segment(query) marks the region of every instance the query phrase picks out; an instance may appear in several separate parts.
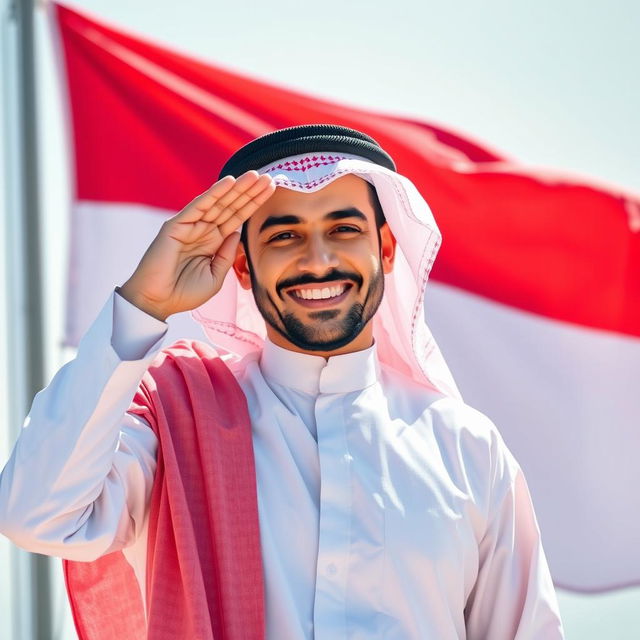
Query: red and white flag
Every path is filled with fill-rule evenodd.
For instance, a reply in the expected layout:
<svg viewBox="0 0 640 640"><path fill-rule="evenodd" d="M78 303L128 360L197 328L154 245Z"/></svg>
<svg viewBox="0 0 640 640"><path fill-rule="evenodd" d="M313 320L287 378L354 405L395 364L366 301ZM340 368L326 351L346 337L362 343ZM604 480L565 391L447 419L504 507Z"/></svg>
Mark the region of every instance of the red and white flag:
<svg viewBox="0 0 640 640"><path fill-rule="evenodd" d="M640 385L640 197L613 186L550 169L524 166L460 135L426 123L346 106L235 73L174 52L57 4L52 9L64 57L74 162L74 193L66 335L67 344L76 345L115 285L127 279L163 221L212 184L225 160L239 147L255 137L281 127L318 122L342 124L371 134L395 159L399 172L410 178L428 202L445 238L428 286L429 323L467 402L491 416L525 471L534 500L552 573L558 586L581 591L600 591L640 583ZM204 336L188 315L170 319L172 335Z"/></svg>

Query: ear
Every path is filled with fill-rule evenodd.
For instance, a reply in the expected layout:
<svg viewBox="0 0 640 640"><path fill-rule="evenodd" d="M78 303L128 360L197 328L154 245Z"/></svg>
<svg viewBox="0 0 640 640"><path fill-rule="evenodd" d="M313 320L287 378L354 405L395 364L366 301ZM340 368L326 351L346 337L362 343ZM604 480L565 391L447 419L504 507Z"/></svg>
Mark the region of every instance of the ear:
<svg viewBox="0 0 640 640"><path fill-rule="evenodd" d="M233 264L233 268L240 284L243 288L247 290L251 289L251 280L249 270L248 258L246 252L245 247L243 242L239 242L236 252L236 256Z"/></svg>
<svg viewBox="0 0 640 640"><path fill-rule="evenodd" d="M396 244L396 240L389 227L387 221L379 228L381 257L382 261L383 273L387 274L392 272L394 263Z"/></svg>

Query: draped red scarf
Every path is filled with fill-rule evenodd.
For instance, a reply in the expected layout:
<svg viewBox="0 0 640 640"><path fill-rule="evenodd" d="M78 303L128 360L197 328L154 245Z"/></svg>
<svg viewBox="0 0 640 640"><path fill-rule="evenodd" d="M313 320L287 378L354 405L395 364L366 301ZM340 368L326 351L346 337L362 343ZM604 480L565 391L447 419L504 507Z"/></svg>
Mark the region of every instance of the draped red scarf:
<svg viewBox="0 0 640 640"><path fill-rule="evenodd" d="M159 440L156 474L150 503L146 579L147 622L135 573L120 550L91 562L63 561L67 590L79 640L139 640L255 640L264 638L264 589L260 543L255 470L250 420L244 394L228 368L211 347L199 341L181 340L159 353L142 379L129 410L149 422Z"/></svg>

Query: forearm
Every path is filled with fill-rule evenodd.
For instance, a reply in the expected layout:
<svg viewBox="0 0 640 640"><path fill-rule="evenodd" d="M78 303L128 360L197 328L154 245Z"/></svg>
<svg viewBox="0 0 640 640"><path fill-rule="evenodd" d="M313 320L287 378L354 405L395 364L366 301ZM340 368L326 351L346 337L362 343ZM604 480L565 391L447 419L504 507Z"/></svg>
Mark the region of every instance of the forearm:
<svg viewBox="0 0 640 640"><path fill-rule="evenodd" d="M137 359L122 360L112 345L113 298L111 298L81 342L76 358L59 371L47 388L37 394L8 463L0 476L0 530L17 544L32 551L78 559L90 559L129 542L136 526L144 516L144 508L155 468L155 436L147 426L126 412L140 380L158 348L158 343ZM136 339L121 341L130 350L136 349Z"/></svg>

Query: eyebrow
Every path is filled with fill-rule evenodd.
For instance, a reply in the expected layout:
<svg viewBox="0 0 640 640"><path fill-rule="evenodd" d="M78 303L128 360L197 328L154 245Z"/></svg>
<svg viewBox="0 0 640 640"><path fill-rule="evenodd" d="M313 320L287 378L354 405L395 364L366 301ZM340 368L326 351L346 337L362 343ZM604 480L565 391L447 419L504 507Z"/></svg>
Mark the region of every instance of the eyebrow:
<svg viewBox="0 0 640 640"><path fill-rule="evenodd" d="M296 215L288 214L277 216L270 216L264 221L260 227L259 232L260 233L269 228L274 226L302 224L303 220ZM365 214L355 207L349 207L349 208L337 210L328 213L323 217L327 220L335 221L347 218L357 218L366 222L367 220Z"/></svg>

